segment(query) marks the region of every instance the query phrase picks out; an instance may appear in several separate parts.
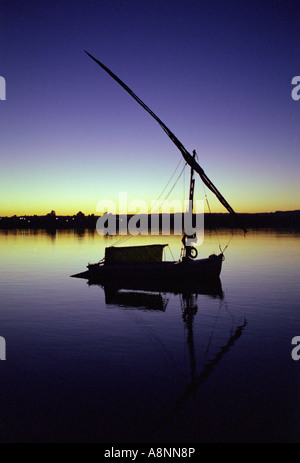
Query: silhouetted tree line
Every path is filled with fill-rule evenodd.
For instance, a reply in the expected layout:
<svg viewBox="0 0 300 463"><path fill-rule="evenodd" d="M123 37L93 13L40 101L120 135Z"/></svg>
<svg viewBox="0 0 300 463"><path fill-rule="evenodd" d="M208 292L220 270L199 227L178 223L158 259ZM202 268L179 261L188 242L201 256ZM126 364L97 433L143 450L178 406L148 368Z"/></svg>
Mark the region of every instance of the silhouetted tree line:
<svg viewBox="0 0 300 463"><path fill-rule="evenodd" d="M204 226L206 230L210 230L218 228L233 229L239 229L241 224L247 229L265 229L269 228L276 229L291 229L300 230L300 210L284 212L279 211L271 213L237 214L237 218L225 213L217 213L205 214ZM39 216L35 215L31 216L26 215L24 216L0 217L0 229L86 229L95 230L97 221L99 217L92 214L87 216L80 210L76 215L68 216L58 216L54 210L44 216ZM172 231L174 224L174 217L171 213L170 220L170 228ZM148 216L149 230L151 226L151 217ZM162 223L162 217L160 214L160 228ZM128 221L133 216L128 215ZM118 215L117 217L117 228L118 226Z"/></svg>

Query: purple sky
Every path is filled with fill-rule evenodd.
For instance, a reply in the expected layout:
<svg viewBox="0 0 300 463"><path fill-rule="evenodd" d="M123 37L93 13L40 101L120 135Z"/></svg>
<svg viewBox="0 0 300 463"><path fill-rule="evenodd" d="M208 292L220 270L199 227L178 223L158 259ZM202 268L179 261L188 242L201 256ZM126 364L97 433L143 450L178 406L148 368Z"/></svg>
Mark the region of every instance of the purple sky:
<svg viewBox="0 0 300 463"><path fill-rule="evenodd" d="M300 15L298 2L278 1L138 1L134 0L86 1L0 1L1 20L0 75L6 79L6 101L0 101L1 126L0 215L43 214L55 209L57 214L96 213L97 203L103 199L117 200L120 191L127 191L129 199L156 200L179 162L181 154L151 117L115 82L84 53L84 48L116 73L166 124L190 152L196 148L200 164L234 209L241 212L257 212L300 209L299 196L299 144L300 102L291 98L291 79L300 73ZM182 182L169 198L184 199ZM225 211L209 196L214 211ZM196 198L203 199L203 188L199 185Z"/></svg>

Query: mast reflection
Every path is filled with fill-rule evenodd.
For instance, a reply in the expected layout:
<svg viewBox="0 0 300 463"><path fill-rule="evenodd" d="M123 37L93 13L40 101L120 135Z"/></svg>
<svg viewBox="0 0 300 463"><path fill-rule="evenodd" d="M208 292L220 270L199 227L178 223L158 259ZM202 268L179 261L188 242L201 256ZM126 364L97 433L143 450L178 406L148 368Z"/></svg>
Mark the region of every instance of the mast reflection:
<svg viewBox="0 0 300 463"><path fill-rule="evenodd" d="M241 336L247 324L247 320L244 318L243 322L237 325L235 329L231 330L228 341L222 345L214 357L206 362L199 373L197 370L197 365L194 338L194 320L198 310L198 298L204 295L222 302L224 297L221 281L218 279L202 285L196 282L184 282L181 286L177 284L173 286L172 282L149 282L138 283L133 281L124 283L104 284L95 281L87 280L88 285L97 285L104 290L105 296L105 302L108 307L117 307L129 309L135 309L151 311L166 311L169 298L171 294L179 296L182 314L182 319L187 332L186 341L188 346L190 370L190 381L184 389L180 397L161 421L161 425L166 424L174 417L191 396L195 398L200 385L204 382L219 363L224 356L233 346Z"/></svg>

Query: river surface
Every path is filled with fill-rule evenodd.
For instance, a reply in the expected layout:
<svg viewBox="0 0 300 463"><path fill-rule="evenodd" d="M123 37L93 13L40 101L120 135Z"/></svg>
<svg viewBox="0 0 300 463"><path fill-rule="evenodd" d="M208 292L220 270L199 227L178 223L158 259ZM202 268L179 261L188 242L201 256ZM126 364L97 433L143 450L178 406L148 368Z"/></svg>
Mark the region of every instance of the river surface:
<svg viewBox="0 0 300 463"><path fill-rule="evenodd" d="M210 294L181 294L125 290L110 294L101 286L88 284L86 280L70 277L76 273L84 271L88 262L97 261L103 257L105 247L115 243L116 238L106 238L88 232L62 231L53 232L23 230L0 232L0 358L0 442L99 442L110 443L143 442L147 443L258 442L300 442L300 361L292 358L292 339L300 334L300 234L270 231L232 234L226 231L206 233L203 245L198 248L200 259L227 246L221 276L221 292ZM132 237L125 245L169 243L165 258L178 258L180 254L180 236Z"/></svg>

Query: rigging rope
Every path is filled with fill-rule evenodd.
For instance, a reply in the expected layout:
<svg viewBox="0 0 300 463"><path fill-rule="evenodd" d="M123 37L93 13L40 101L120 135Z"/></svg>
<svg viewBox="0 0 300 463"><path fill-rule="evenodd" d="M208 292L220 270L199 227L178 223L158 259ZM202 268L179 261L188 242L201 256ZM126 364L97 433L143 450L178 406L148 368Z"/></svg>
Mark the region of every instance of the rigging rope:
<svg viewBox="0 0 300 463"><path fill-rule="evenodd" d="M167 247L169 250L171 254L173 261L175 261L175 259L172 252L170 245L167 246Z"/></svg>
<svg viewBox="0 0 300 463"><path fill-rule="evenodd" d="M207 194L206 192L204 183L202 181L202 185L206 201L208 209L210 214L212 214L212 213L208 199ZM216 236L219 246L219 248L222 254L224 252L222 251L220 242L218 234L215 228L214 227L214 232Z"/></svg>
<svg viewBox="0 0 300 463"><path fill-rule="evenodd" d="M159 202L160 199L166 189L171 181L176 172L180 165L183 161L183 158L181 158L174 171L166 185L158 197L154 204L155 206L155 203ZM148 212L150 212L149 209Z"/></svg>
<svg viewBox="0 0 300 463"><path fill-rule="evenodd" d="M166 196L164 200L161 200L156 208L157 209L152 210L152 208L148 209L148 212L155 213L160 208L162 204L169 196L175 187L186 167L187 164L186 161L183 167L173 185ZM180 160L171 176L169 180L164 188L156 201L156 203L157 203L168 186L174 176L180 165L180 164L185 160L181 159ZM125 235L123 236L112 245L113 246L119 245L124 243L135 235Z"/></svg>
<svg viewBox="0 0 300 463"><path fill-rule="evenodd" d="M171 188L166 196L164 200L160 201L159 205L153 211L151 208L151 213L157 212L156 211L160 208L162 204L169 196L175 187L180 178L184 171L186 167L187 163L185 163L185 164L179 175Z"/></svg>
<svg viewBox="0 0 300 463"><path fill-rule="evenodd" d="M233 237L233 230L231 230L231 236L228 241L224 248L222 250L218 234L216 228L214 228L214 232L216 236L218 242L219 248L221 253L224 254L225 250L227 249ZM208 209L210 214L212 214L211 208L210 206L206 192L204 183L202 183L203 188L206 201Z"/></svg>

